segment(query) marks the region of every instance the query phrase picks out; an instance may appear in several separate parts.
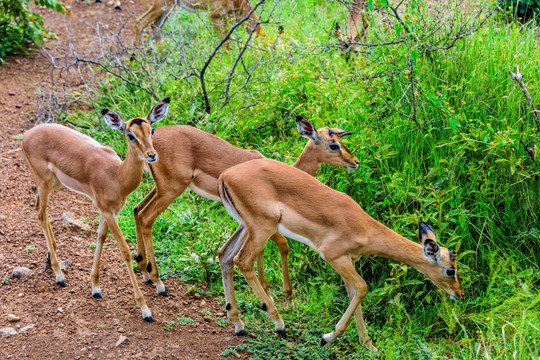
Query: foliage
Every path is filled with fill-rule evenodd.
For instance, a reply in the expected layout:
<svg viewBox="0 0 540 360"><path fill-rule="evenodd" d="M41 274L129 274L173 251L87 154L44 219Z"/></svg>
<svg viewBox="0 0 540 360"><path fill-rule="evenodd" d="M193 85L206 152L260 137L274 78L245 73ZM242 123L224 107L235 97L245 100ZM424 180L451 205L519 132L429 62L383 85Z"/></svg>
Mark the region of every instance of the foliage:
<svg viewBox="0 0 540 360"><path fill-rule="evenodd" d="M435 229L442 244L456 251L461 279L467 297L460 303L453 302L414 269L379 258L365 257L356 266L370 288L362 304L370 335L384 359L466 358L528 359L540 357L540 231L538 226L540 182L540 139L520 88L511 81L508 71L519 65L533 99L540 99L540 49L535 43L535 27L502 24L491 18L475 34L461 38L445 51L428 51L415 39L407 38L407 43L381 47L345 59L330 31L336 19L346 19L345 8L322 1L296 1L293 12L276 7L274 15L287 29L277 47L277 19L265 26L270 46L262 40L247 50L241 62L255 80L245 89L243 76L233 76L231 91L244 89L224 107L215 106L210 116L204 111L198 79L190 75L216 44L205 18L179 13L169 21L164 33L181 33L187 46L178 51L176 42L164 35L163 44L151 53L159 67L154 76L145 77L148 68L142 56L134 66L133 74L145 79L141 85L110 77L101 83L98 104L132 116L146 113L154 101L145 89L152 89L156 94L172 96L171 116L159 125L188 124L217 135L238 146L255 149L268 157L292 164L306 142L296 133L293 114L305 115L319 127L330 125L356 132L344 142L360 159L360 167L351 173L325 165L317 176L322 182L353 197L369 215L412 240L419 221L426 221ZM347 359L376 357L360 347L354 325L350 324L345 334L332 345L319 348L320 336L331 329L349 302L341 280L334 270L305 245L290 241L290 266L296 308L286 310L281 293L281 276L278 250L270 243L265 250L266 275L270 292L284 318L288 335L285 341L276 336L257 299L238 271L235 275L236 295L248 331L257 332L257 337L225 352L246 351L255 359L282 358ZM161 275L178 276L220 297L222 290L217 250L238 226L220 205L187 191L158 218L154 227L154 246ZM240 32L231 52L220 52L205 78L215 89L225 86L228 72L237 59L234 49L246 35ZM120 225L128 239L135 240L132 209L153 187L148 175L120 214ZM98 127L89 134L120 152L126 151L122 135ZM95 125L96 114L72 114L71 120ZM402 37L394 28L381 28L370 36ZM414 9L409 12L411 32L417 32ZM209 93L213 104L219 104L221 91ZM531 157L521 144L536 143ZM408 90L413 78L417 92Z"/></svg>
<svg viewBox="0 0 540 360"><path fill-rule="evenodd" d="M41 17L29 8L29 0L0 0L0 62L2 62L6 55L22 51L27 54L27 46L30 44L41 45L44 39L48 34L45 28ZM55 0L34 0L34 4L61 12L65 12L65 7L62 3Z"/></svg>
<svg viewBox="0 0 540 360"><path fill-rule="evenodd" d="M509 11L516 19L525 20L529 20L536 17L540 15L540 0L499 0L499 6L504 9Z"/></svg>

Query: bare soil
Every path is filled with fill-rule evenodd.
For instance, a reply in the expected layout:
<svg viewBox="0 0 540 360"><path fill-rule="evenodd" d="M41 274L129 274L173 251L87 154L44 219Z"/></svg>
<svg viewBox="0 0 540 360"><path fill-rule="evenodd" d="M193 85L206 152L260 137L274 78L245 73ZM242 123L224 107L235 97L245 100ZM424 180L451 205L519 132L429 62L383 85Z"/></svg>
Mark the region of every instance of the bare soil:
<svg viewBox="0 0 540 360"><path fill-rule="evenodd" d="M29 55L9 57L0 68L0 278L0 330L17 333L9 336L0 334L0 359L76 359L80 358L217 359L228 346L241 343L242 339L235 336L233 326L219 327L217 319L226 317L223 304L216 300L195 294L186 295L187 287L177 279L167 279L169 297L158 296L152 286L139 281L139 285L153 314L155 322L145 323L134 301L131 284L121 256L113 239L109 237L103 252L100 273L103 299L95 299L91 296L90 273L94 250L89 245L95 242L97 210L87 198L64 189L53 193L49 206L49 215L58 246L57 253L60 259L70 261L65 273L67 287L56 286L53 271L44 269L47 251L46 243L36 213L32 178L21 150L21 134L35 125L34 114L40 102L36 89L41 87L47 80L51 65L45 57L36 51ZM66 17L48 10L39 10L48 28L58 36L58 40L49 41L46 46L60 48L67 46L67 33L71 33L75 45L83 49L96 40L92 38L88 25L98 21L112 26L126 20L133 19L144 11L145 2L122 1L123 11L115 11L110 4L85 3L74 0L72 9L77 18ZM70 212L75 219L91 219L87 222L94 231L88 234L60 219L64 212ZM32 273L24 278L12 278L12 271L17 265L31 269ZM193 324L169 326L178 317L189 317L195 320ZM8 313L21 317L19 322L8 322ZM232 357L247 358L247 354L237 354Z"/></svg>

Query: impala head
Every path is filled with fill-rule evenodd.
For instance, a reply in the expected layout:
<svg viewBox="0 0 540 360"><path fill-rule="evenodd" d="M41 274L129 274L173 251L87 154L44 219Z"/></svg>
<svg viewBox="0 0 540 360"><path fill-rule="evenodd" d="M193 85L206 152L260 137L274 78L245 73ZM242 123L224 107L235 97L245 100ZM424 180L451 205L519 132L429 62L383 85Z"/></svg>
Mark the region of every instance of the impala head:
<svg viewBox="0 0 540 360"><path fill-rule="evenodd" d="M310 140L318 151L319 162L344 167L350 170L354 170L358 167L359 163L358 159L346 148L341 139L346 136L353 133L335 128L331 128L325 127L317 130L311 122L301 116L297 116L296 120L298 132L304 137Z"/></svg>
<svg viewBox="0 0 540 360"><path fill-rule="evenodd" d="M158 161L158 155L153 146L152 138L154 131L152 125L161 120L166 116L171 98L167 97L154 106L146 118L137 117L124 122L118 114L107 109L102 109L102 114L105 121L109 127L116 129L124 133L128 139L128 146L137 153L140 159L150 163Z"/></svg>
<svg viewBox="0 0 540 360"><path fill-rule="evenodd" d="M424 256L431 261L432 268L427 275L433 282L437 286L449 294L453 300L460 300L464 293L458 273L456 258L453 252L445 248L438 245L434 231L422 221L419 226L419 239L423 247Z"/></svg>

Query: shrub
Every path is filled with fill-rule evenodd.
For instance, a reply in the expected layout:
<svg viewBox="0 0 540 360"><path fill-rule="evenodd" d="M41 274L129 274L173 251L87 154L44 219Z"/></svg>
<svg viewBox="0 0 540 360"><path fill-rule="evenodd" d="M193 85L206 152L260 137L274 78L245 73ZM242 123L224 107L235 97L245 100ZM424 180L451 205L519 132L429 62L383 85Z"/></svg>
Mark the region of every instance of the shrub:
<svg viewBox="0 0 540 360"><path fill-rule="evenodd" d="M512 15L516 18L522 21L527 21L534 18L538 17L540 14L540 0L499 0L499 4L504 10L509 10Z"/></svg>
<svg viewBox="0 0 540 360"><path fill-rule="evenodd" d="M29 0L0 0L0 62L3 62L4 56L21 51L26 52L25 50L28 44L33 44L40 45L47 33L43 23L42 18L28 7ZM43 6L47 8L54 9L59 12L64 12L65 5L55 0L33 0L36 5Z"/></svg>

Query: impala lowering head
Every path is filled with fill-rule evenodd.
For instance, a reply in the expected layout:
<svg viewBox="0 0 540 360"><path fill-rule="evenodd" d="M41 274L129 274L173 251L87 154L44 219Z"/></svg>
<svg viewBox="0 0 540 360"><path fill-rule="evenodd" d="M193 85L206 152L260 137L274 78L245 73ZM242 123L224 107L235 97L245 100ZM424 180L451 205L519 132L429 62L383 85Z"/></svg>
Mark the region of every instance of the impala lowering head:
<svg viewBox="0 0 540 360"><path fill-rule="evenodd" d="M102 109L102 114L105 121L109 127L116 129L124 133L128 139L128 146L136 151L140 159L150 163L158 161L158 155L153 146L152 139L154 131L152 125L165 117L167 113L170 101L170 98L167 97L154 106L146 118L134 118L125 122L121 118L117 113L107 109Z"/></svg>
<svg viewBox="0 0 540 360"><path fill-rule="evenodd" d="M434 231L425 223L421 222L419 226L419 240L423 247L424 256L431 261L432 269L426 274L433 282L433 283L450 295L453 300L460 300L464 294L458 273L456 258L453 252L445 248L438 245Z"/></svg>
<svg viewBox="0 0 540 360"><path fill-rule="evenodd" d="M311 122L301 116L297 116L296 120L298 132L304 137L312 141L313 145L318 149L319 162L344 167L350 170L354 170L358 167L359 163L358 159L346 148L341 139L346 136L353 133L335 128L331 128L325 127L317 130Z"/></svg>

